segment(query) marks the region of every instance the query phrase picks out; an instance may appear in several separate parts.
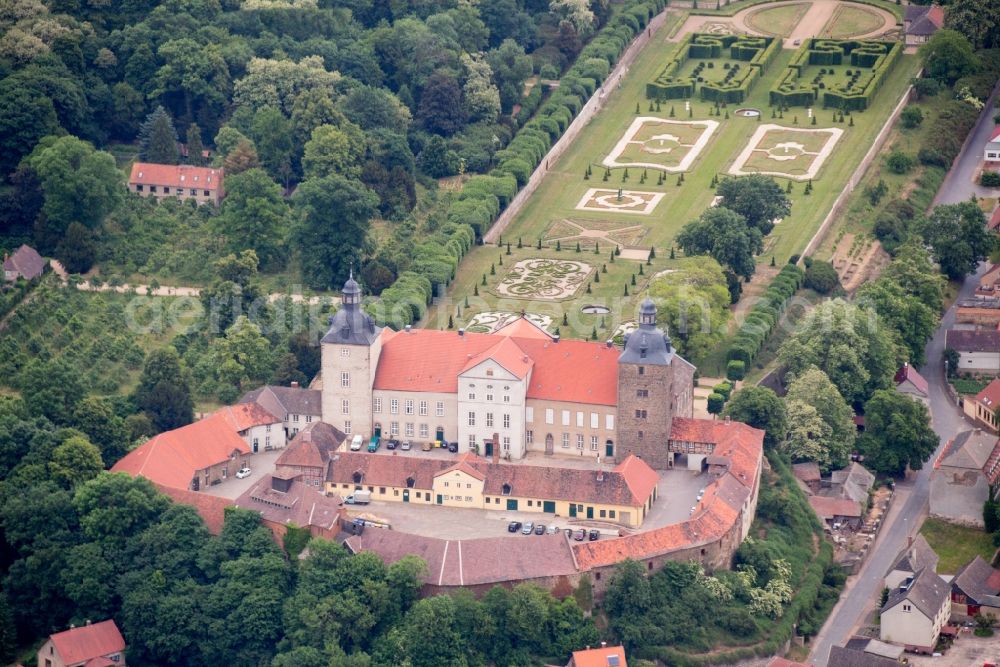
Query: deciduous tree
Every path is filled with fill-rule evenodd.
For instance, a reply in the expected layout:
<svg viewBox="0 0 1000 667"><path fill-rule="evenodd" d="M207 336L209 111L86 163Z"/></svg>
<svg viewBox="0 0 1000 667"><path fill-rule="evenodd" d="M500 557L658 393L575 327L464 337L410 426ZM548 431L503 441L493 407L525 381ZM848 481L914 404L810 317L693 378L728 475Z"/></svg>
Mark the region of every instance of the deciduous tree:
<svg viewBox="0 0 1000 667"><path fill-rule="evenodd" d="M824 460L820 463L825 467L840 467L846 464L855 441L856 429L853 419L853 411L824 372L812 366L800 374L788 385L787 401L799 401L813 407L824 423L829 427L824 436L816 432L813 437L818 441L825 451Z"/></svg>
<svg viewBox="0 0 1000 667"><path fill-rule="evenodd" d="M865 463L879 473L899 475L908 467L913 470L918 470L939 445L939 439L930 426L930 416L924 404L906 395L890 389L876 391L865 405L865 431L859 442L859 448L865 456Z"/></svg>
<svg viewBox="0 0 1000 667"><path fill-rule="evenodd" d="M786 217L791 212L791 203L784 190L769 176L755 174L750 176L724 178L716 187L716 194L722 197L719 205L736 212L744 217L746 223L759 229L762 235L769 235L774 225L773 221Z"/></svg>
<svg viewBox="0 0 1000 667"><path fill-rule="evenodd" d="M954 280L958 280L975 271L979 263L985 260L995 245L995 239L986 227L984 214L975 202L968 201L957 204L941 205L934 208L923 227L922 231L924 240L930 245L935 258L945 275Z"/></svg>
<svg viewBox="0 0 1000 667"><path fill-rule="evenodd" d="M735 392L726 405L723 414L734 420L765 431L764 441L767 446L774 447L784 439L788 428L785 404L772 390L766 387L748 385Z"/></svg>
<svg viewBox="0 0 1000 667"><path fill-rule="evenodd" d="M722 265L729 268L737 275L748 280L754 274L755 268L754 256L763 250L762 235L758 228L747 224L743 216L727 208L719 206L707 209L698 219L685 225L677 236L677 242L687 255L709 254Z"/></svg>

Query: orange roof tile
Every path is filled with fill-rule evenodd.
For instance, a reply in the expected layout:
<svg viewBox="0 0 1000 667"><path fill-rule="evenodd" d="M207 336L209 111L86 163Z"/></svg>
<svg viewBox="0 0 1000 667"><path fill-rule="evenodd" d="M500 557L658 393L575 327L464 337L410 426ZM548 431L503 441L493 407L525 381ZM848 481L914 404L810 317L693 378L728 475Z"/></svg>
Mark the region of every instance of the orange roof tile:
<svg viewBox="0 0 1000 667"><path fill-rule="evenodd" d="M634 497L646 499L651 495L659 480L659 475L643 460L631 454L612 470L622 476L632 493Z"/></svg>
<svg viewBox="0 0 1000 667"><path fill-rule="evenodd" d="M809 496L808 499L810 505L819 517L824 518L833 518L838 516L853 517L860 517L862 513L858 503L850 499L819 496Z"/></svg>
<svg viewBox="0 0 1000 667"><path fill-rule="evenodd" d="M485 359L494 349L498 356L497 361L506 368L504 361L515 366L530 362L516 361L519 349L531 362L531 380L527 392L527 398L613 406L617 404L617 361L620 351L600 343L568 340L555 343L549 339L508 337L515 345L499 343L496 335L415 329L384 337L382 349L374 384L374 389L402 391L456 393L459 374L475 359Z"/></svg>
<svg viewBox="0 0 1000 667"><path fill-rule="evenodd" d="M533 367L533 362L518 345L509 338L502 338L496 344L470 359L462 369L463 373L488 360L493 360L503 368L520 379L525 379Z"/></svg>
<svg viewBox="0 0 1000 667"><path fill-rule="evenodd" d="M434 478L454 471L459 471L481 481L485 480L485 474L471 465L476 457L470 452L465 452L455 464L434 474Z"/></svg>
<svg viewBox="0 0 1000 667"><path fill-rule="evenodd" d="M257 426L280 423L283 421L276 417L258 403L241 403L235 405L223 407L215 413L222 416L238 433Z"/></svg>
<svg viewBox="0 0 1000 667"><path fill-rule="evenodd" d="M520 317L516 319L493 332L494 334L502 336L543 340L552 340L553 336L540 327L524 317Z"/></svg>
<svg viewBox="0 0 1000 667"><path fill-rule="evenodd" d="M249 448L244 440L233 429L227 418L219 413L214 413L208 417L186 426L159 434L130 452L113 466L112 472L125 472L133 476L142 475L156 484L181 489L188 489L195 475L199 471L229 459L235 453L249 453Z"/></svg>
<svg viewBox="0 0 1000 667"><path fill-rule="evenodd" d="M50 638L63 662L67 664L81 663L96 657L122 652L126 647L124 639L114 621L110 620L89 624L51 635Z"/></svg>
<svg viewBox="0 0 1000 667"><path fill-rule="evenodd" d="M1000 404L1000 379L994 379L982 390L976 396L975 400L991 410L995 410Z"/></svg>
<svg viewBox="0 0 1000 667"><path fill-rule="evenodd" d="M155 484L158 490L169 497L176 503L188 505L194 508L205 523L209 532L216 535L220 534L224 525L225 513L226 508L232 506L232 502L226 498L188 490L169 487L159 484Z"/></svg>
<svg viewBox="0 0 1000 667"><path fill-rule="evenodd" d="M622 646L604 647L572 652L572 663L574 667L607 667L617 665L621 667L627 667L624 649ZM617 657L617 661L608 659L613 657Z"/></svg>
<svg viewBox="0 0 1000 667"><path fill-rule="evenodd" d="M221 190L224 174L223 169L218 169L185 165L171 165L137 162L132 165L131 173L129 179L130 184L144 184L174 187L183 187L207 190Z"/></svg>

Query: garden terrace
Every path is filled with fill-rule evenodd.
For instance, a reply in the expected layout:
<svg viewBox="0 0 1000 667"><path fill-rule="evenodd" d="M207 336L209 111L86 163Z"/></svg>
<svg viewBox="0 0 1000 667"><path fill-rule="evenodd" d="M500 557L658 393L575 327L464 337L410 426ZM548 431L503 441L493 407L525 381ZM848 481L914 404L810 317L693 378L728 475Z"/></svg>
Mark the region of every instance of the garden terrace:
<svg viewBox="0 0 1000 667"><path fill-rule="evenodd" d="M824 108L833 108L845 111L860 111L869 108L873 97L881 87L902 53L902 42L809 39L798 51L777 83L770 91L770 102L772 106L786 107L797 106L811 107L821 101Z"/></svg>
<svg viewBox="0 0 1000 667"><path fill-rule="evenodd" d="M691 33L682 40L665 68L657 78L646 86L646 98L659 101L694 97L697 93L702 100L724 103L741 103L746 99L755 80L760 77L782 47L780 41L770 37L746 37L731 35L718 35L703 33Z"/></svg>

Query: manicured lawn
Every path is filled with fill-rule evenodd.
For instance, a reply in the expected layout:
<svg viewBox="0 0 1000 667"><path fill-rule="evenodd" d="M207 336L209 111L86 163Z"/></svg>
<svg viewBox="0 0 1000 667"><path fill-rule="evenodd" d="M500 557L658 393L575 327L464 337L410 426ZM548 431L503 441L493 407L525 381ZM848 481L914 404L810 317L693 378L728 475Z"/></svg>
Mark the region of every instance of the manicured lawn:
<svg viewBox="0 0 1000 667"><path fill-rule="evenodd" d="M919 530L940 558L937 570L939 574L953 574L977 555L982 556L987 562L991 562L995 551L990 535L981 530L949 523L940 519L928 518Z"/></svg>
<svg viewBox="0 0 1000 667"><path fill-rule="evenodd" d="M821 36L839 39L845 39L860 35L867 34L877 30L884 25L884 21L876 12L860 7L845 5L839 7L821 32Z"/></svg>
<svg viewBox="0 0 1000 667"><path fill-rule="evenodd" d="M794 51L782 51L750 91L749 99L715 114L713 105L698 99L690 100L691 110L687 111L684 100L663 101L659 112L649 112L644 87L661 72L664 60L676 47L661 32L631 67L621 86L606 87L608 101L577 141L571 145L502 236L512 243L512 254L503 256L505 266L525 259L563 257L576 260L575 242L562 242L562 253L554 251L554 240L574 231L572 224L595 229L631 228L618 237L599 239L602 263L607 262L611 241L657 250L656 257L632 286L631 275L638 272L640 262L618 259L586 295L584 284L572 300L557 301L498 298L494 290L503 273L497 263L502 251L495 246L477 248L463 259L456 276L440 303L431 308L424 326L442 328L452 314L457 328L478 312L499 310L551 314L563 337L590 338L595 327L598 341L609 337L621 322L633 321L644 283L652 273L671 267L669 256L677 232L709 206L715 194L710 184L716 175L724 175L761 123L777 123L793 129L793 111L781 119L770 119L768 92L788 64ZM833 111L816 109L817 126L806 125L806 113L799 113L799 129L839 127L844 133L806 196L802 182L792 184L792 212L767 240L758 266L767 266L774 256L779 266L804 248L879 130L918 66L917 58L906 56L897 65L868 110L854 114L854 125L833 122ZM603 167L593 166L590 178L585 178L588 165L599 165L613 150L638 116L677 120L710 120L721 123L683 177L670 173L661 185L653 168L640 185L641 169L613 169L607 182ZM580 210L576 207L590 188L631 190L665 195L649 215L602 210ZM582 315L578 309L586 303L604 303L612 312L603 316ZM761 109L761 119L737 116L732 112L745 107ZM783 188L788 180L778 179Z"/></svg>
<svg viewBox="0 0 1000 667"><path fill-rule="evenodd" d="M758 9L747 16L747 23L755 29L768 35L783 37L787 37L809 9L812 3L805 2L770 8Z"/></svg>

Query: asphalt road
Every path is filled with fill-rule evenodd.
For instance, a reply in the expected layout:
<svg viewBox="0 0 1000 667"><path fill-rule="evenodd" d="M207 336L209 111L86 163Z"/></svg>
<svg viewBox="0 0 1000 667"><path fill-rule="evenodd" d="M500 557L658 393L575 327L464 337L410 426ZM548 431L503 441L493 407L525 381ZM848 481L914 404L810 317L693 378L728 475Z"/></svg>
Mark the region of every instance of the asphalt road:
<svg viewBox="0 0 1000 667"><path fill-rule="evenodd" d="M926 364L919 370L929 385L932 425L941 441L938 449L919 472L897 485L897 497L886 524L861 571L849 580L847 588L814 642L810 660L817 667L826 667L831 646L844 644L865 614L875 606L883 588L882 579L895 558L925 517L928 509L931 464L949 439L957 432L969 427L960 410L951 402L946 393L942 357L947 329L954 325L955 309L954 305L944 314L940 325L926 348ZM994 127L992 119L994 101L1000 88L996 88L977 124L935 198L935 204L956 203L964 201L981 189L973 181L982 157L982 148ZM969 297L988 265L984 264L976 275L967 278L960 292L959 298Z"/></svg>

